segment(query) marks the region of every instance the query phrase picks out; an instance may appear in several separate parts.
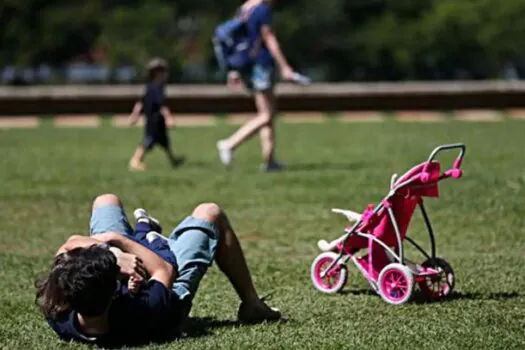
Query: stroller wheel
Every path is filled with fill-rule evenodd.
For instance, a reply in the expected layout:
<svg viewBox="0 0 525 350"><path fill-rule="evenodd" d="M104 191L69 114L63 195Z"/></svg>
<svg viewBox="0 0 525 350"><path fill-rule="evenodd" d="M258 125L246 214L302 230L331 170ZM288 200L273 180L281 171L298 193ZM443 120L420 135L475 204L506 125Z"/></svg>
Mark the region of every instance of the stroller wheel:
<svg viewBox="0 0 525 350"><path fill-rule="evenodd" d="M414 279L412 273L408 267L398 263L391 263L383 268L379 275L378 282L378 288L380 296L388 303L397 305L405 303L411 298L414 285Z"/></svg>
<svg viewBox="0 0 525 350"><path fill-rule="evenodd" d="M311 279L315 288L322 292L330 294L336 293L342 290L347 281L348 273L346 266L343 264L336 264L330 271L326 271L330 266L339 256L339 254L332 252L323 252L313 262L311 266Z"/></svg>
<svg viewBox="0 0 525 350"><path fill-rule="evenodd" d="M437 270L439 274L435 276L428 276L423 280L419 282L419 287L424 295L431 299L439 299L444 298L451 294L455 285L455 275L453 270L449 263L443 259L435 257L437 258L425 260L422 265L423 267L430 268Z"/></svg>

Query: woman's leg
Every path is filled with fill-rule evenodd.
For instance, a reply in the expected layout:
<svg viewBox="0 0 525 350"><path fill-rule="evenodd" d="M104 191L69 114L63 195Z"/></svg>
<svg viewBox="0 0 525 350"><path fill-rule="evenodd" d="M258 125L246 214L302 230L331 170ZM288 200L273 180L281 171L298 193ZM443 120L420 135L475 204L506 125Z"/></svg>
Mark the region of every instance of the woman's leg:
<svg viewBox="0 0 525 350"><path fill-rule="evenodd" d="M276 101L275 96L272 92L268 97L268 101L271 112L271 117L268 123L263 126L259 131L260 140L261 144L261 150L264 162L267 164L275 162L275 124L274 120L276 113Z"/></svg>
<svg viewBox="0 0 525 350"><path fill-rule="evenodd" d="M222 141L223 147L233 151L263 127L270 124L273 116L273 106L272 108L273 93L272 89L267 91L254 93L254 98L257 110L257 116L249 120L232 135L229 138Z"/></svg>
<svg viewBox="0 0 525 350"><path fill-rule="evenodd" d="M252 136L263 128L270 125L273 117L274 109L273 103L274 99L273 85L274 87L273 69L259 66L254 66L249 76L244 78L245 84L251 91L252 89L257 112L257 116L247 122L232 135L227 139L219 141L217 145L221 162L226 166L230 166L233 160L233 151ZM269 136L265 139L271 141L264 144L268 154L272 153L273 145ZM264 135L269 135L267 130Z"/></svg>

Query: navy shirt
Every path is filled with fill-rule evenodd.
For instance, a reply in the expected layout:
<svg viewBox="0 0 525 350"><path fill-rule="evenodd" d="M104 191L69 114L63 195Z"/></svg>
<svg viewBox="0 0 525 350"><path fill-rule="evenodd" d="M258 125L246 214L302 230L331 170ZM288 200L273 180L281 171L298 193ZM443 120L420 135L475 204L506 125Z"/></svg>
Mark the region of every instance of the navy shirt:
<svg viewBox="0 0 525 350"><path fill-rule="evenodd" d="M154 82L150 82L146 87L146 90L143 99L143 110L146 117L146 130L148 134L155 133L159 131L163 131L165 128L165 122L164 117L161 112L161 108L163 107L165 102L164 87Z"/></svg>
<svg viewBox="0 0 525 350"><path fill-rule="evenodd" d="M76 313L72 311L60 318L47 320L49 324L61 339L68 341L75 340L85 343L89 343L104 347L110 347L133 346L169 340L180 336L179 326L181 322L180 309L184 307L176 296L159 282L151 280L135 295L128 292L126 286L121 286L109 309L109 330L107 334L95 337L83 334L80 330Z"/></svg>
<svg viewBox="0 0 525 350"><path fill-rule="evenodd" d="M265 2L264 2L254 8L246 21L250 37L256 46L258 42L260 46L255 61L256 64L264 67L274 67L274 60L270 52L265 45L262 39L261 30L263 26L271 26L272 14L271 5Z"/></svg>
<svg viewBox="0 0 525 350"><path fill-rule="evenodd" d="M170 249L168 244L166 240L159 238L150 243L147 239L147 235L151 230L150 225L145 223L137 223L134 231L132 236L128 237L155 252L158 256L162 258L167 262L174 266L175 270L177 270L177 263L176 259L174 255Z"/></svg>

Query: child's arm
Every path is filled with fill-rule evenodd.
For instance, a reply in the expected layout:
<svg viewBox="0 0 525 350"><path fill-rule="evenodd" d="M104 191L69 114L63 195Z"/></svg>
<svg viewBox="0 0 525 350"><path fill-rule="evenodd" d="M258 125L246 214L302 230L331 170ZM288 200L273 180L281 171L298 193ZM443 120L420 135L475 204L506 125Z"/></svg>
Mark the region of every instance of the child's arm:
<svg viewBox="0 0 525 350"><path fill-rule="evenodd" d="M132 125L136 124L139 119L140 116L142 111L143 105L141 101L137 101L134 106L132 111L129 117L129 124Z"/></svg>
<svg viewBox="0 0 525 350"><path fill-rule="evenodd" d="M143 266L148 274L151 276L149 280L156 280L167 288L171 288L174 276L173 266L162 259L155 253L149 249L134 241L125 237L117 233L107 232L105 233L99 234L95 237L101 241L116 247L127 253L136 255L142 262Z"/></svg>
<svg viewBox="0 0 525 350"><path fill-rule="evenodd" d="M168 106L165 105L161 107L161 113L165 119L166 125L171 127L175 126L174 118Z"/></svg>
<svg viewBox="0 0 525 350"><path fill-rule="evenodd" d="M111 246L110 250L115 255L122 274L128 276L133 276L137 281L142 281L147 274L143 265L143 263L136 255L122 252L122 251ZM96 245L102 245L102 241L92 237L77 235L73 235L59 248L55 256L65 253L77 248L87 248Z"/></svg>

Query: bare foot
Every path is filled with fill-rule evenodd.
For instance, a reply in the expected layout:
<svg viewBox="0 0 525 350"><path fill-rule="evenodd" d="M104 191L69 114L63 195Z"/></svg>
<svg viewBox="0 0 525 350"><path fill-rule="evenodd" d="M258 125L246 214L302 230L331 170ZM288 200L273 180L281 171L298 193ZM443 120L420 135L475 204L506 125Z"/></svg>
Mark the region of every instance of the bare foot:
<svg viewBox="0 0 525 350"><path fill-rule="evenodd" d="M250 324L254 324L266 322L276 321L282 318L282 314L278 309L269 307L264 301L259 299L258 301L252 304L245 303L241 303L238 312L238 318L241 323Z"/></svg>
<svg viewBox="0 0 525 350"><path fill-rule="evenodd" d="M141 162L130 162L129 166L129 170L131 171L142 172L146 171L147 169L145 164Z"/></svg>

